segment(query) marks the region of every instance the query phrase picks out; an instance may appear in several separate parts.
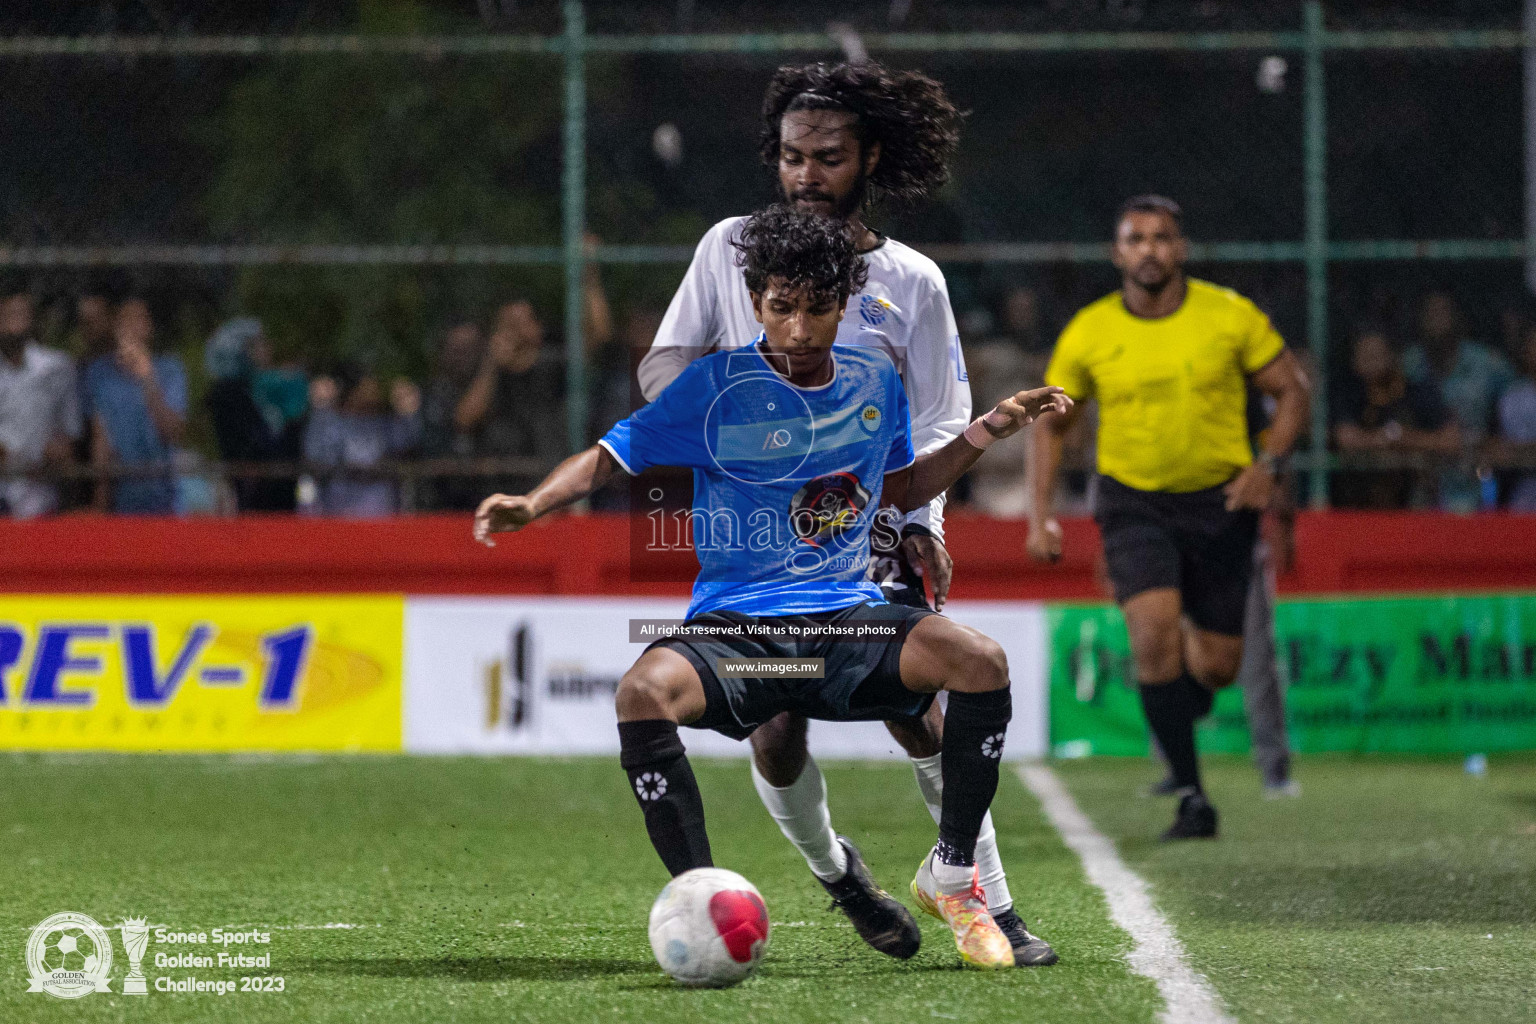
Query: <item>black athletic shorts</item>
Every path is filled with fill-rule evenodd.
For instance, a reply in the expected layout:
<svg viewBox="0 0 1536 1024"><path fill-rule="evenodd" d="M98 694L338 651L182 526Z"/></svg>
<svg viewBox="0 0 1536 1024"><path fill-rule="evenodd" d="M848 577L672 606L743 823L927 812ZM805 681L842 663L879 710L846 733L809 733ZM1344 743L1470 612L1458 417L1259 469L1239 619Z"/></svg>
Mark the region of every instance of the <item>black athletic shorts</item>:
<svg viewBox="0 0 1536 1024"><path fill-rule="evenodd" d="M934 611L902 604L866 602L835 611L802 616L756 617L730 611L708 612L688 620L688 624L778 624L856 626L861 623L888 623L896 625L894 638L865 640L819 638L796 640L777 640L749 636L701 639L664 638L647 647L668 647L687 657L698 673L706 695L706 713L690 727L708 729L743 740L762 724L785 710L825 721L877 721L923 716L935 695L913 693L901 683L899 667L901 648L911 627ZM714 668L718 658L824 658L824 678L720 677Z"/></svg>
<svg viewBox="0 0 1536 1024"><path fill-rule="evenodd" d="M1094 517L1100 526L1108 572L1119 604L1146 590L1171 587L1180 591L1184 613L1197 628L1226 635L1241 636L1258 531L1258 512L1251 510L1227 511L1222 486L1182 493L1141 491L1101 474Z"/></svg>

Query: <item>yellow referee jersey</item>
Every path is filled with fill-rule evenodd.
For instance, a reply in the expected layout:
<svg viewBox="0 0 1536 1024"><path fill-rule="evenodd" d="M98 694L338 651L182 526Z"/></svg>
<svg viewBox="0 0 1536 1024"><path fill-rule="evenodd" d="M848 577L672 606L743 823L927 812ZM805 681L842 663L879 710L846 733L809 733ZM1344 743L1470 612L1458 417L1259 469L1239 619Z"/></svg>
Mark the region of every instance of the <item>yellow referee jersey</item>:
<svg viewBox="0 0 1536 1024"><path fill-rule="evenodd" d="M1281 353L1284 343L1264 313L1237 292L1190 277L1184 302L1176 312L1159 319L1145 319L1129 314L1118 291L1083 308L1063 330L1045 374L1045 383L1061 387L1077 402L1091 397L1099 401L1098 470L1134 489L1186 493L1222 484L1253 461L1246 412L1246 376L1263 368Z"/></svg>

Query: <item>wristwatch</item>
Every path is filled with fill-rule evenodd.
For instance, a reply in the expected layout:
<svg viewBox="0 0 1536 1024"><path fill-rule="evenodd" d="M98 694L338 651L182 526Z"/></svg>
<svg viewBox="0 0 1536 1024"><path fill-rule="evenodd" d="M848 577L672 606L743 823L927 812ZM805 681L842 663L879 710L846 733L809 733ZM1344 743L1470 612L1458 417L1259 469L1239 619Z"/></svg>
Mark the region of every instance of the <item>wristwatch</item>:
<svg viewBox="0 0 1536 1024"><path fill-rule="evenodd" d="M1268 451L1261 451L1254 461L1265 468L1273 475L1278 475L1283 467L1284 457Z"/></svg>

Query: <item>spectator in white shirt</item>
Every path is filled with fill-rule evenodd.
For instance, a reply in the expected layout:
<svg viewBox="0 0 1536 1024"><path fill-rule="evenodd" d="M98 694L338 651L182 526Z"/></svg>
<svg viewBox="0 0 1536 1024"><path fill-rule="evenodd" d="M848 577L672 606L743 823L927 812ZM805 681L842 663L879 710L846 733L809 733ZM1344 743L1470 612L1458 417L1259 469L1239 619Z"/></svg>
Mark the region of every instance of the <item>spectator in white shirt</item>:
<svg viewBox="0 0 1536 1024"><path fill-rule="evenodd" d="M32 337L33 302L27 291L13 288L0 301L0 466L6 475L0 477L0 508L14 518L30 518L54 511L58 503L58 489L51 481L16 474L71 462L73 440L81 434L81 422L73 363L65 353L39 345Z"/></svg>

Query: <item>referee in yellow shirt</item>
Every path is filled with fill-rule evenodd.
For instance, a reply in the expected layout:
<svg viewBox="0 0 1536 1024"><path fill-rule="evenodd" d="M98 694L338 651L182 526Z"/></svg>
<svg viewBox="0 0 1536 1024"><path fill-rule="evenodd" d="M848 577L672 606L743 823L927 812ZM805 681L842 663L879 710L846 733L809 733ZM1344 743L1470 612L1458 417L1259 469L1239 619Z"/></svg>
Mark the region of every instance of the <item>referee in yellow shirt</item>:
<svg viewBox="0 0 1536 1024"><path fill-rule="evenodd" d="M1193 724L1210 710L1215 691L1234 682L1241 663L1243 624L1260 513L1272 499L1278 465L1290 452L1308 417L1309 387L1305 374L1266 316L1251 301L1225 288L1184 275L1187 248L1179 205L1162 196L1129 199L1120 212L1111 254L1123 287L1079 311L1059 339L1044 378L1078 402L1069 414L1043 416L1032 436L1032 502L1028 548L1034 558L1054 561L1061 553L1061 531L1051 512L1064 434L1090 397L1100 404L1096 509L1109 575L1127 626L1144 714L1166 755L1181 798L1176 819L1163 839L1215 837L1218 816L1201 788ZM1246 418L1248 381L1277 400L1273 420L1256 459Z"/></svg>

